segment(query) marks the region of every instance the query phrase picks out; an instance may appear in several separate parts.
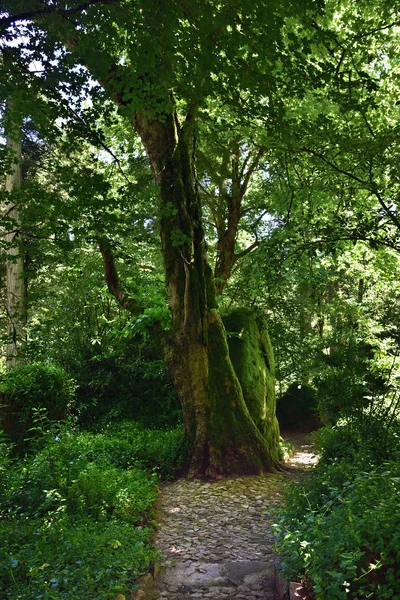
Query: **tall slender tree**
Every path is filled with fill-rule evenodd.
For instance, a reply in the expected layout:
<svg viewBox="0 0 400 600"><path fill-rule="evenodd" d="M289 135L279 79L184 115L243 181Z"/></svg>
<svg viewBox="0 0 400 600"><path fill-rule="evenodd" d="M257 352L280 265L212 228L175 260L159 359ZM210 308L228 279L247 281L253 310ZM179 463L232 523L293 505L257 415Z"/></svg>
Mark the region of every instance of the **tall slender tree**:
<svg viewBox="0 0 400 600"><path fill-rule="evenodd" d="M9 160L9 167L6 174L5 181L6 200L3 212L5 227L4 235L7 254L6 261L6 288L5 293L7 324L6 366L9 370L21 360L20 350L25 338L26 314L27 282L25 274L23 242L18 194L22 185L22 139L21 124L16 119L12 100L7 103L6 119L6 135Z"/></svg>

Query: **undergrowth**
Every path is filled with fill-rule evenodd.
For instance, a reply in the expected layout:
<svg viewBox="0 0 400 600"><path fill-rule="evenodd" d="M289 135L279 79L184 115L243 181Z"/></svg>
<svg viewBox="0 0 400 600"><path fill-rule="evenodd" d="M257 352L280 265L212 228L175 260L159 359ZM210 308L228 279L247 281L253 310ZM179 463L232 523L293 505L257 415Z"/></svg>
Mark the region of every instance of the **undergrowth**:
<svg viewBox="0 0 400 600"><path fill-rule="evenodd" d="M303 580L313 592L316 600L348 600L353 599L390 600L400 600L400 475L399 427L393 421L390 431L372 418L369 423L359 418L358 422L344 421L336 426L325 428L319 433L316 444L322 456L318 467L298 485L291 488L287 494L285 506L275 527L277 547L281 557L282 576L290 580Z"/></svg>
<svg viewBox="0 0 400 600"><path fill-rule="evenodd" d="M22 457L13 457L13 450L3 438L1 442L0 477L0 543L2 550L0 561L0 598L56 600L74 600L79 597L100 600L114 599L118 593L126 593L134 588L136 578L147 570L156 554L150 543L155 518L153 505L157 495L157 484L159 477L170 478L183 466L183 430L148 431L134 423L122 423L99 433L82 432L70 425L52 425L39 439L36 435L34 450Z"/></svg>

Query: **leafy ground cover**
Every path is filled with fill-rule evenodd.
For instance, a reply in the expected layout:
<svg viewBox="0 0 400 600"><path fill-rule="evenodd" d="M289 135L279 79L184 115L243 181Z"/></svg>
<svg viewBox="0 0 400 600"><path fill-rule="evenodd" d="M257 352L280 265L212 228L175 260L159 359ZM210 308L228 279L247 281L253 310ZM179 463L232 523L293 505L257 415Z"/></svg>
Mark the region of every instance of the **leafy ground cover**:
<svg viewBox="0 0 400 600"><path fill-rule="evenodd" d="M82 432L69 425L53 426L36 445L38 449L22 458L12 458L10 445L3 441L0 468L0 543L3 550L0 565L0 596L21 600L66 600L80 597L99 600L108 600L133 588L135 579L148 568L156 554L150 543L154 522L154 504L159 476L171 477L181 463L183 430L148 431L134 423L124 423L99 433Z"/></svg>
<svg viewBox="0 0 400 600"><path fill-rule="evenodd" d="M317 600L339 600L363 598L400 600L398 583L400 576L400 465L398 447L398 426L392 426L390 432L372 419L369 425L369 436L366 424L342 423L337 426L323 429L319 436L319 442L322 455L320 463L313 473L296 487L291 488L287 495L285 507L276 526L277 548L282 558L281 566L284 576L292 580L302 579L313 592Z"/></svg>

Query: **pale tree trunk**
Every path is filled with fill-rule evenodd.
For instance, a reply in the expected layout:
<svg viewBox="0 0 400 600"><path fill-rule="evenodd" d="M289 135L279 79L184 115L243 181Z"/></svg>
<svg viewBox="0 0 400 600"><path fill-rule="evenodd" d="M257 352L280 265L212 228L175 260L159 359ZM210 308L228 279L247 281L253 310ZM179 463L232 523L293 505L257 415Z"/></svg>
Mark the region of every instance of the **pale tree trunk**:
<svg viewBox="0 0 400 600"><path fill-rule="evenodd" d="M7 221L5 237L7 251L6 270L6 297L7 331L6 366L8 370L20 362L20 348L25 339L26 319L26 306L27 284L24 267L24 255L22 245L21 225L17 194L22 184L22 175L21 156L22 139L20 127L14 125L13 130L7 134L7 148L11 157L11 166L6 176L5 186L8 197L4 212Z"/></svg>

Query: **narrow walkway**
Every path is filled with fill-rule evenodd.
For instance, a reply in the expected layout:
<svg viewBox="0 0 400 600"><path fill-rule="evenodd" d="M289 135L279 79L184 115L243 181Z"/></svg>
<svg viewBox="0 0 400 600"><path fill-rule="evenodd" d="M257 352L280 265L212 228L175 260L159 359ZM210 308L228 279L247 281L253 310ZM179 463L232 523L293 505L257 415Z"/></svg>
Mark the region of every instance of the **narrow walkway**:
<svg viewBox="0 0 400 600"><path fill-rule="evenodd" d="M290 473L269 474L262 476L232 478L211 483L199 481L179 480L165 486L161 494L160 509L162 517L155 544L165 559L153 599L161 600L275 600L273 538L271 527L286 484L314 462L308 436L298 434L293 440L297 451L289 462Z"/></svg>

